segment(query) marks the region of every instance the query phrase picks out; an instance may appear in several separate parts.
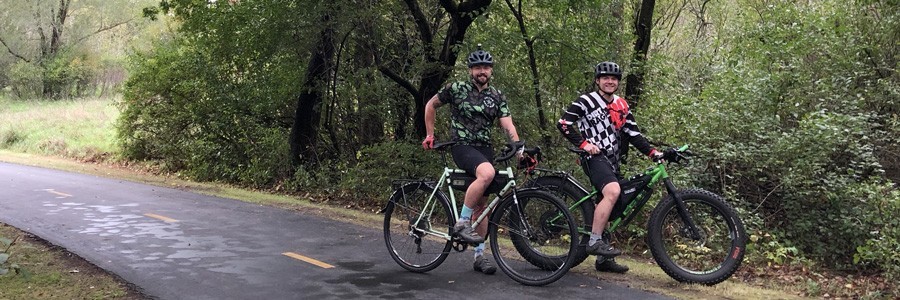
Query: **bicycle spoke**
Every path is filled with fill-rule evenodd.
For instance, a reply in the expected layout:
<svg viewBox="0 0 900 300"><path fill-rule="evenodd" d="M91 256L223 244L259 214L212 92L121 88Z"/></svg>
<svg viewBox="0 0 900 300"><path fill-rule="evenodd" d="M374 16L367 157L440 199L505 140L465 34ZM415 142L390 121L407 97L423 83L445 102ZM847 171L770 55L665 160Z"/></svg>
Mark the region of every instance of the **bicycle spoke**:
<svg viewBox="0 0 900 300"><path fill-rule="evenodd" d="M426 185L412 185L402 186L403 190L395 193L393 201L386 210L384 226L386 244L393 259L403 267L413 272L426 272L440 265L450 252L449 229L451 224L449 207L445 206L447 202L436 199L429 200L430 190Z"/></svg>
<svg viewBox="0 0 900 300"><path fill-rule="evenodd" d="M679 193L695 227L690 229L679 214L673 198L669 197L661 202L651 217L648 239L654 258L663 270L675 279L682 282L701 283L710 285L718 283L730 277L740 265L742 260L746 241L743 227L734 210L720 197L707 191L699 190L688 190ZM695 229L700 235L694 234Z"/></svg>
<svg viewBox="0 0 900 300"><path fill-rule="evenodd" d="M666 225L663 229L663 239L666 249L671 249L672 259L678 266L690 272L702 274L713 272L719 269L724 259L730 253L731 241L728 225L722 216L714 211L714 208L696 203L686 203L702 236L699 240L691 238L690 230L675 212L668 214L664 222Z"/></svg>
<svg viewBox="0 0 900 300"><path fill-rule="evenodd" d="M537 285L549 284L566 273L572 262L570 255L576 247L571 234L575 229L575 224L566 208L546 193L518 193L518 204L511 201L500 206L491 219L492 249L501 268L511 277L524 284Z"/></svg>

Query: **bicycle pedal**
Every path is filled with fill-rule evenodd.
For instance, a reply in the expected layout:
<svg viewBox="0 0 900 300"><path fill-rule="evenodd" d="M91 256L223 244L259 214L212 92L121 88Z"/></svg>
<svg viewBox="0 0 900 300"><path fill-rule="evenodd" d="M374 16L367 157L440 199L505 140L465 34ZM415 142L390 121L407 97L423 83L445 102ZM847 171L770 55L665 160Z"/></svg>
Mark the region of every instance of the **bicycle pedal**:
<svg viewBox="0 0 900 300"><path fill-rule="evenodd" d="M468 249L469 244L463 242L458 240L452 240L452 248L456 251L461 253L462 252L466 251L467 247Z"/></svg>

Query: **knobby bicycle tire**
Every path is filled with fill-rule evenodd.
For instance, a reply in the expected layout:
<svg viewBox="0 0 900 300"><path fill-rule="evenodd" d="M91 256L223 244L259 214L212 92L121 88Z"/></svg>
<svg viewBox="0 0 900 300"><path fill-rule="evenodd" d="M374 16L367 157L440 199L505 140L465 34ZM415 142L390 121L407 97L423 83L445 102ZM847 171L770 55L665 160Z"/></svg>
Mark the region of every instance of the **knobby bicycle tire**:
<svg viewBox="0 0 900 300"><path fill-rule="evenodd" d="M440 192L436 193L434 201L427 207L423 207L428 197L435 188L429 184L418 182L411 182L400 187L393 193L385 209L384 227L384 238L390 256L403 268L413 272L421 273L430 271L442 264L451 251L452 245L450 240L432 236L425 232L431 232L449 235L451 229L455 222L449 203L445 195ZM426 217L420 220L418 214L427 209Z"/></svg>
<svg viewBox="0 0 900 300"><path fill-rule="evenodd" d="M680 282L713 285L728 279L739 268L744 256L747 237L744 227L735 210L721 197L711 192L699 189L690 189L677 192L702 235L701 239L693 239L678 214L675 199L669 195L659 203L652 213L648 223L647 243L656 262L669 276Z"/></svg>

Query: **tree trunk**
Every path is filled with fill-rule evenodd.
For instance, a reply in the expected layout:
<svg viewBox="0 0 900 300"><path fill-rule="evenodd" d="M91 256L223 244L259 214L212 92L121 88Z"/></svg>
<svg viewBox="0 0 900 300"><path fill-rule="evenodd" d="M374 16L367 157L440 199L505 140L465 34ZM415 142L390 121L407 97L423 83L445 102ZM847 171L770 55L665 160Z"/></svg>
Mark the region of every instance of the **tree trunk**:
<svg viewBox="0 0 900 300"><path fill-rule="evenodd" d="M55 55L59 51L61 43L62 34L64 29L65 22L67 18L69 9L69 5L71 2L71 0L60 0L58 10L55 15L55 18L52 23L50 47L49 46L51 56Z"/></svg>
<svg viewBox="0 0 900 300"><path fill-rule="evenodd" d="M655 0L643 0L640 9L639 14L635 16L635 21L634 26L636 38L634 45L634 51L631 64L631 71L626 79L626 97L629 101L629 105L635 108L639 106L641 100L640 98L643 91L644 70L647 59L650 43L652 27L653 13L655 5Z"/></svg>
<svg viewBox="0 0 900 300"><path fill-rule="evenodd" d="M43 77L43 89L42 93L45 98L55 98L60 96L62 88L59 82L51 80L47 74L46 63L54 59L61 47L63 33L68 15L71 0L60 0L56 11L51 13L52 19L50 25L50 37L49 44L41 46L42 50L42 55L39 62L44 69L45 74ZM42 44L47 42L42 30L39 25Z"/></svg>
<svg viewBox="0 0 900 300"><path fill-rule="evenodd" d="M432 27L416 0L404 0L416 24L419 40L422 44L424 60L427 67L417 88L411 82L386 66L380 64L379 69L383 74L396 82L408 92L413 97L415 109L414 116L414 126L417 137L421 138L425 136L424 109L426 102L438 91L449 76L456 59L467 29L477 17L484 13L490 4L492 0L471 0L458 3L453 0L443 0L439 3L449 15L450 21L440 49L440 53L436 52Z"/></svg>
<svg viewBox="0 0 900 300"><path fill-rule="evenodd" d="M384 134L384 123L383 112L377 111L370 108L379 106L382 97L377 97L371 95L359 97L360 124L359 141L360 145L371 145L382 141ZM375 74L369 71L375 64L375 43L366 37L374 36L374 29L372 23L364 23L362 27L363 34L356 38L356 63L359 67L356 70L365 70L364 75L357 72L350 72L366 78L358 83L357 90L369 90L367 84L374 81Z"/></svg>
<svg viewBox="0 0 900 300"><path fill-rule="evenodd" d="M313 166L318 163L317 149L319 124L321 116L321 106L326 90L329 75L331 70L334 53L334 29L330 23L330 15L326 12L322 17L322 22L325 26L320 33L319 39L314 46L306 73L306 79L303 85L302 92L299 97L294 120L291 130L289 140L291 151L292 162L294 166L306 165Z"/></svg>
<svg viewBox="0 0 900 300"><path fill-rule="evenodd" d="M485 12L492 0L473 0L461 2L457 6L455 1L445 0L440 3L450 15L450 23L446 33L440 55L435 58L432 53L425 59L430 63L435 63L439 66L426 71L421 82L419 90L419 96L416 100L415 125L416 133L419 138L423 138L426 134L424 119L424 107L428 100L435 95L450 75L450 71L455 63L466 32L476 18Z"/></svg>
<svg viewBox="0 0 900 300"><path fill-rule="evenodd" d="M547 123L542 104L540 90L540 79L537 67L535 51L534 50L534 41L536 40L528 35L524 20L522 9L522 1L519 0L517 4L517 8L513 6L510 0L506 0L507 5L517 20L521 35L528 51L530 69L532 74L533 82L533 88L535 100L535 106L538 112L538 123L542 131L547 129Z"/></svg>

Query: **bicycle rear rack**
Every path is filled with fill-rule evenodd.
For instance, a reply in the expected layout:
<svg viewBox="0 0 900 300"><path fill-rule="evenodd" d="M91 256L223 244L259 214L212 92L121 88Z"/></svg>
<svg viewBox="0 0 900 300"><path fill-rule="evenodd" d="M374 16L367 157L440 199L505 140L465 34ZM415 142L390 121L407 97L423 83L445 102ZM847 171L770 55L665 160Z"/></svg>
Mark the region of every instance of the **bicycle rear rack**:
<svg viewBox="0 0 900 300"><path fill-rule="evenodd" d="M409 183L420 183L428 185L432 185L432 186L437 183L436 180L434 180L430 178L423 178L419 179L396 179L392 181L391 187L395 190Z"/></svg>

